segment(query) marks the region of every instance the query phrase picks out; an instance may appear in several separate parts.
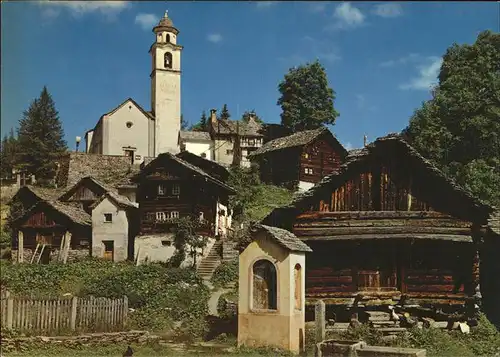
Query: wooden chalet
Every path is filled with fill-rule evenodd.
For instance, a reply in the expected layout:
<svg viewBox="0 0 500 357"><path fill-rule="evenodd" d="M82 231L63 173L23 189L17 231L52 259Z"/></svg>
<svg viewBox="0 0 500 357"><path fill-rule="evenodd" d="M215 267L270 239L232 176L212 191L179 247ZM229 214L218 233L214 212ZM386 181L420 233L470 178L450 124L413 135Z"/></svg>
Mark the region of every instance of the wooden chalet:
<svg viewBox="0 0 500 357"><path fill-rule="evenodd" d="M398 135L393 134L379 139L362 149L350 151L345 162L311 189L297 196L290 206L275 209L262 223L288 229L312 248L313 252L307 256L306 293L309 303L321 298L331 307L341 310L347 306L363 306L389 304L446 306L460 306L478 292L479 278L478 253L481 228L485 224L491 208L483 204L448 179Z"/></svg>
<svg viewBox="0 0 500 357"><path fill-rule="evenodd" d="M17 233L17 239L13 240L12 251L17 257L17 262L47 263L54 260L64 262L90 255L90 244L92 235L91 218L78 204L63 203L58 201L49 201L41 200L23 214L12 221L11 226Z"/></svg>
<svg viewBox="0 0 500 357"><path fill-rule="evenodd" d="M327 128L302 131L288 136L278 138L268 142L248 156L253 161L259 163L262 181L301 190L308 189L339 167L348 153L345 149Z"/></svg>
<svg viewBox="0 0 500 357"><path fill-rule="evenodd" d="M175 155L185 161L200 168L208 174L222 182L227 182L229 175L229 170L225 167L215 162L202 157L192 153L188 151L183 151Z"/></svg>
<svg viewBox="0 0 500 357"><path fill-rule="evenodd" d="M212 236L217 235L222 226L226 225L230 213L227 207L229 196L235 193L234 189L206 172L201 168L192 164L178 156L167 153L163 153L142 168L141 172L132 178L132 181L137 183L137 200L139 204L140 226L141 235L148 234L165 233L169 228L173 219L188 216L199 217L205 224L203 229L200 233Z"/></svg>

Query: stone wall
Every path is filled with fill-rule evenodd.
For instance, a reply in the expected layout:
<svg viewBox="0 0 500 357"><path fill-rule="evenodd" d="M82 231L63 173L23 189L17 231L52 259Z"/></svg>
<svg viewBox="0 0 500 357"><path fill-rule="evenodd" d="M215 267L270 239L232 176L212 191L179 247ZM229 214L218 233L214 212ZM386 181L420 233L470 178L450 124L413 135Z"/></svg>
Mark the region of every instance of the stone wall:
<svg viewBox="0 0 500 357"><path fill-rule="evenodd" d="M316 345L315 354L316 357L393 357L426 357L426 349L420 349L404 348L380 346L371 346L362 341L325 340Z"/></svg>
<svg viewBox="0 0 500 357"><path fill-rule="evenodd" d="M70 336L48 337L43 336L31 337L1 337L2 352L9 352L17 350L27 350L34 345L52 345L63 346L67 348L76 348L83 345L105 345L114 344L123 345L123 352L127 349L128 344L141 345L152 341L159 340L158 336L152 335L146 331L128 331L126 332L104 333L94 333L76 336Z"/></svg>
<svg viewBox="0 0 500 357"><path fill-rule="evenodd" d="M75 262L81 260L90 256L90 250L82 248L83 249L69 249L68 254L67 262ZM23 250L23 262L28 263L30 262L35 249L25 248ZM50 261L52 262L57 261L59 254L59 248L52 248L50 256ZM18 251L17 249L12 251L12 257L13 261L17 262Z"/></svg>

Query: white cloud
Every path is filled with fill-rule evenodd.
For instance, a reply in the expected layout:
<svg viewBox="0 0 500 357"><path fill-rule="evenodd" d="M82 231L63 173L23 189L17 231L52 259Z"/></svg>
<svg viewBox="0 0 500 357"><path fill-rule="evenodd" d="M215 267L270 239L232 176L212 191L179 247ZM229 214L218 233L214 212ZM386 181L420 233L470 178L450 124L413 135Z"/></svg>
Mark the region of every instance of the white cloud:
<svg viewBox="0 0 500 357"><path fill-rule="evenodd" d="M158 16L157 16L153 14L144 13L140 13L136 15L135 19L135 23L142 27L145 30L151 30L154 26L158 24L159 20Z"/></svg>
<svg viewBox="0 0 500 357"><path fill-rule="evenodd" d="M408 82L404 84L400 85L400 89L405 90L430 90L437 82L437 77L439 73L443 60L441 57L428 57L426 65L421 65L417 66L418 72L418 76L413 78Z"/></svg>
<svg viewBox="0 0 500 357"><path fill-rule="evenodd" d="M217 43L221 42L223 38L221 34L217 33L212 33L207 36L208 41L212 42L213 43Z"/></svg>
<svg viewBox="0 0 500 357"><path fill-rule="evenodd" d="M260 9L268 8L276 4L276 1L257 1L256 3L256 7Z"/></svg>
<svg viewBox="0 0 500 357"><path fill-rule="evenodd" d="M403 12L401 5L397 3L386 3L384 4L380 4L376 5L373 9L373 13L378 16L385 18L392 18L400 16L404 13Z"/></svg>
<svg viewBox="0 0 500 357"><path fill-rule="evenodd" d="M325 2L313 2L309 3L309 10L314 13L320 13L325 11L327 3Z"/></svg>
<svg viewBox="0 0 500 357"><path fill-rule="evenodd" d="M126 1L64 1L42 0L38 3L43 6L51 6L53 10L48 8L43 10L42 13L44 16L55 17L60 14L60 9L66 9L75 16L81 16L88 13L97 12L112 18L125 9L130 6L130 3Z"/></svg>
<svg viewBox="0 0 500 357"><path fill-rule="evenodd" d="M365 15L357 8L353 6L348 2L343 2L337 6L334 12L334 18L338 20L334 27L338 29L342 29L353 28L363 25L365 19Z"/></svg>
<svg viewBox="0 0 500 357"><path fill-rule="evenodd" d="M402 65L406 64L410 62L417 62L425 60L425 58L418 54L414 53L413 53L406 56L393 60L383 61L385 62L380 63L381 68L382 67L392 67L398 65Z"/></svg>

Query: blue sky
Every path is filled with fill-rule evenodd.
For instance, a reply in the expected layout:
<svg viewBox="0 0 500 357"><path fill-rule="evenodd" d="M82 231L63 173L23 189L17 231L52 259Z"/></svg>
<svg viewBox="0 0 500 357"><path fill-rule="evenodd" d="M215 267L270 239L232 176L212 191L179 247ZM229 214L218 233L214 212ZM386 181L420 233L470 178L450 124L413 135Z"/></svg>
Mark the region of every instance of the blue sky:
<svg viewBox="0 0 500 357"><path fill-rule="evenodd" d="M289 68L318 58L327 70L330 86L337 92L335 106L341 115L332 129L343 144L349 147L361 147L365 133L369 140L404 128L414 110L430 97L428 88L435 81L442 55L452 43L473 43L480 31L488 29L499 31L499 4L492 2L404 2L400 3L362 2L132 2L117 1L32 2L2 3L1 133L16 125L23 112L46 84L55 99L70 148L74 148L75 137L94 127L100 116L130 96L149 111L151 61L148 50L155 37L151 31L166 9L179 31L178 43L184 46L182 61L182 113L191 124L197 122L202 111L221 107L226 102L234 120L246 110L254 109L266 122L279 123L281 108L275 104L279 96L277 86Z"/></svg>

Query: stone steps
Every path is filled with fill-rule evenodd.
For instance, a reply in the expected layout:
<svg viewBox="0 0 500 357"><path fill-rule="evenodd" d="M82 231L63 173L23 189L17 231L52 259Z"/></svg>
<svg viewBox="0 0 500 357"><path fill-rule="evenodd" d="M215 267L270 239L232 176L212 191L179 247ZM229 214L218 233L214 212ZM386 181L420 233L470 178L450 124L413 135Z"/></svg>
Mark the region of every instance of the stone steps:
<svg viewBox="0 0 500 357"><path fill-rule="evenodd" d="M211 248L208 255L201 261L197 268L198 274L205 280L209 280L217 267L220 264L221 260L219 253L220 248L223 242L217 240Z"/></svg>

